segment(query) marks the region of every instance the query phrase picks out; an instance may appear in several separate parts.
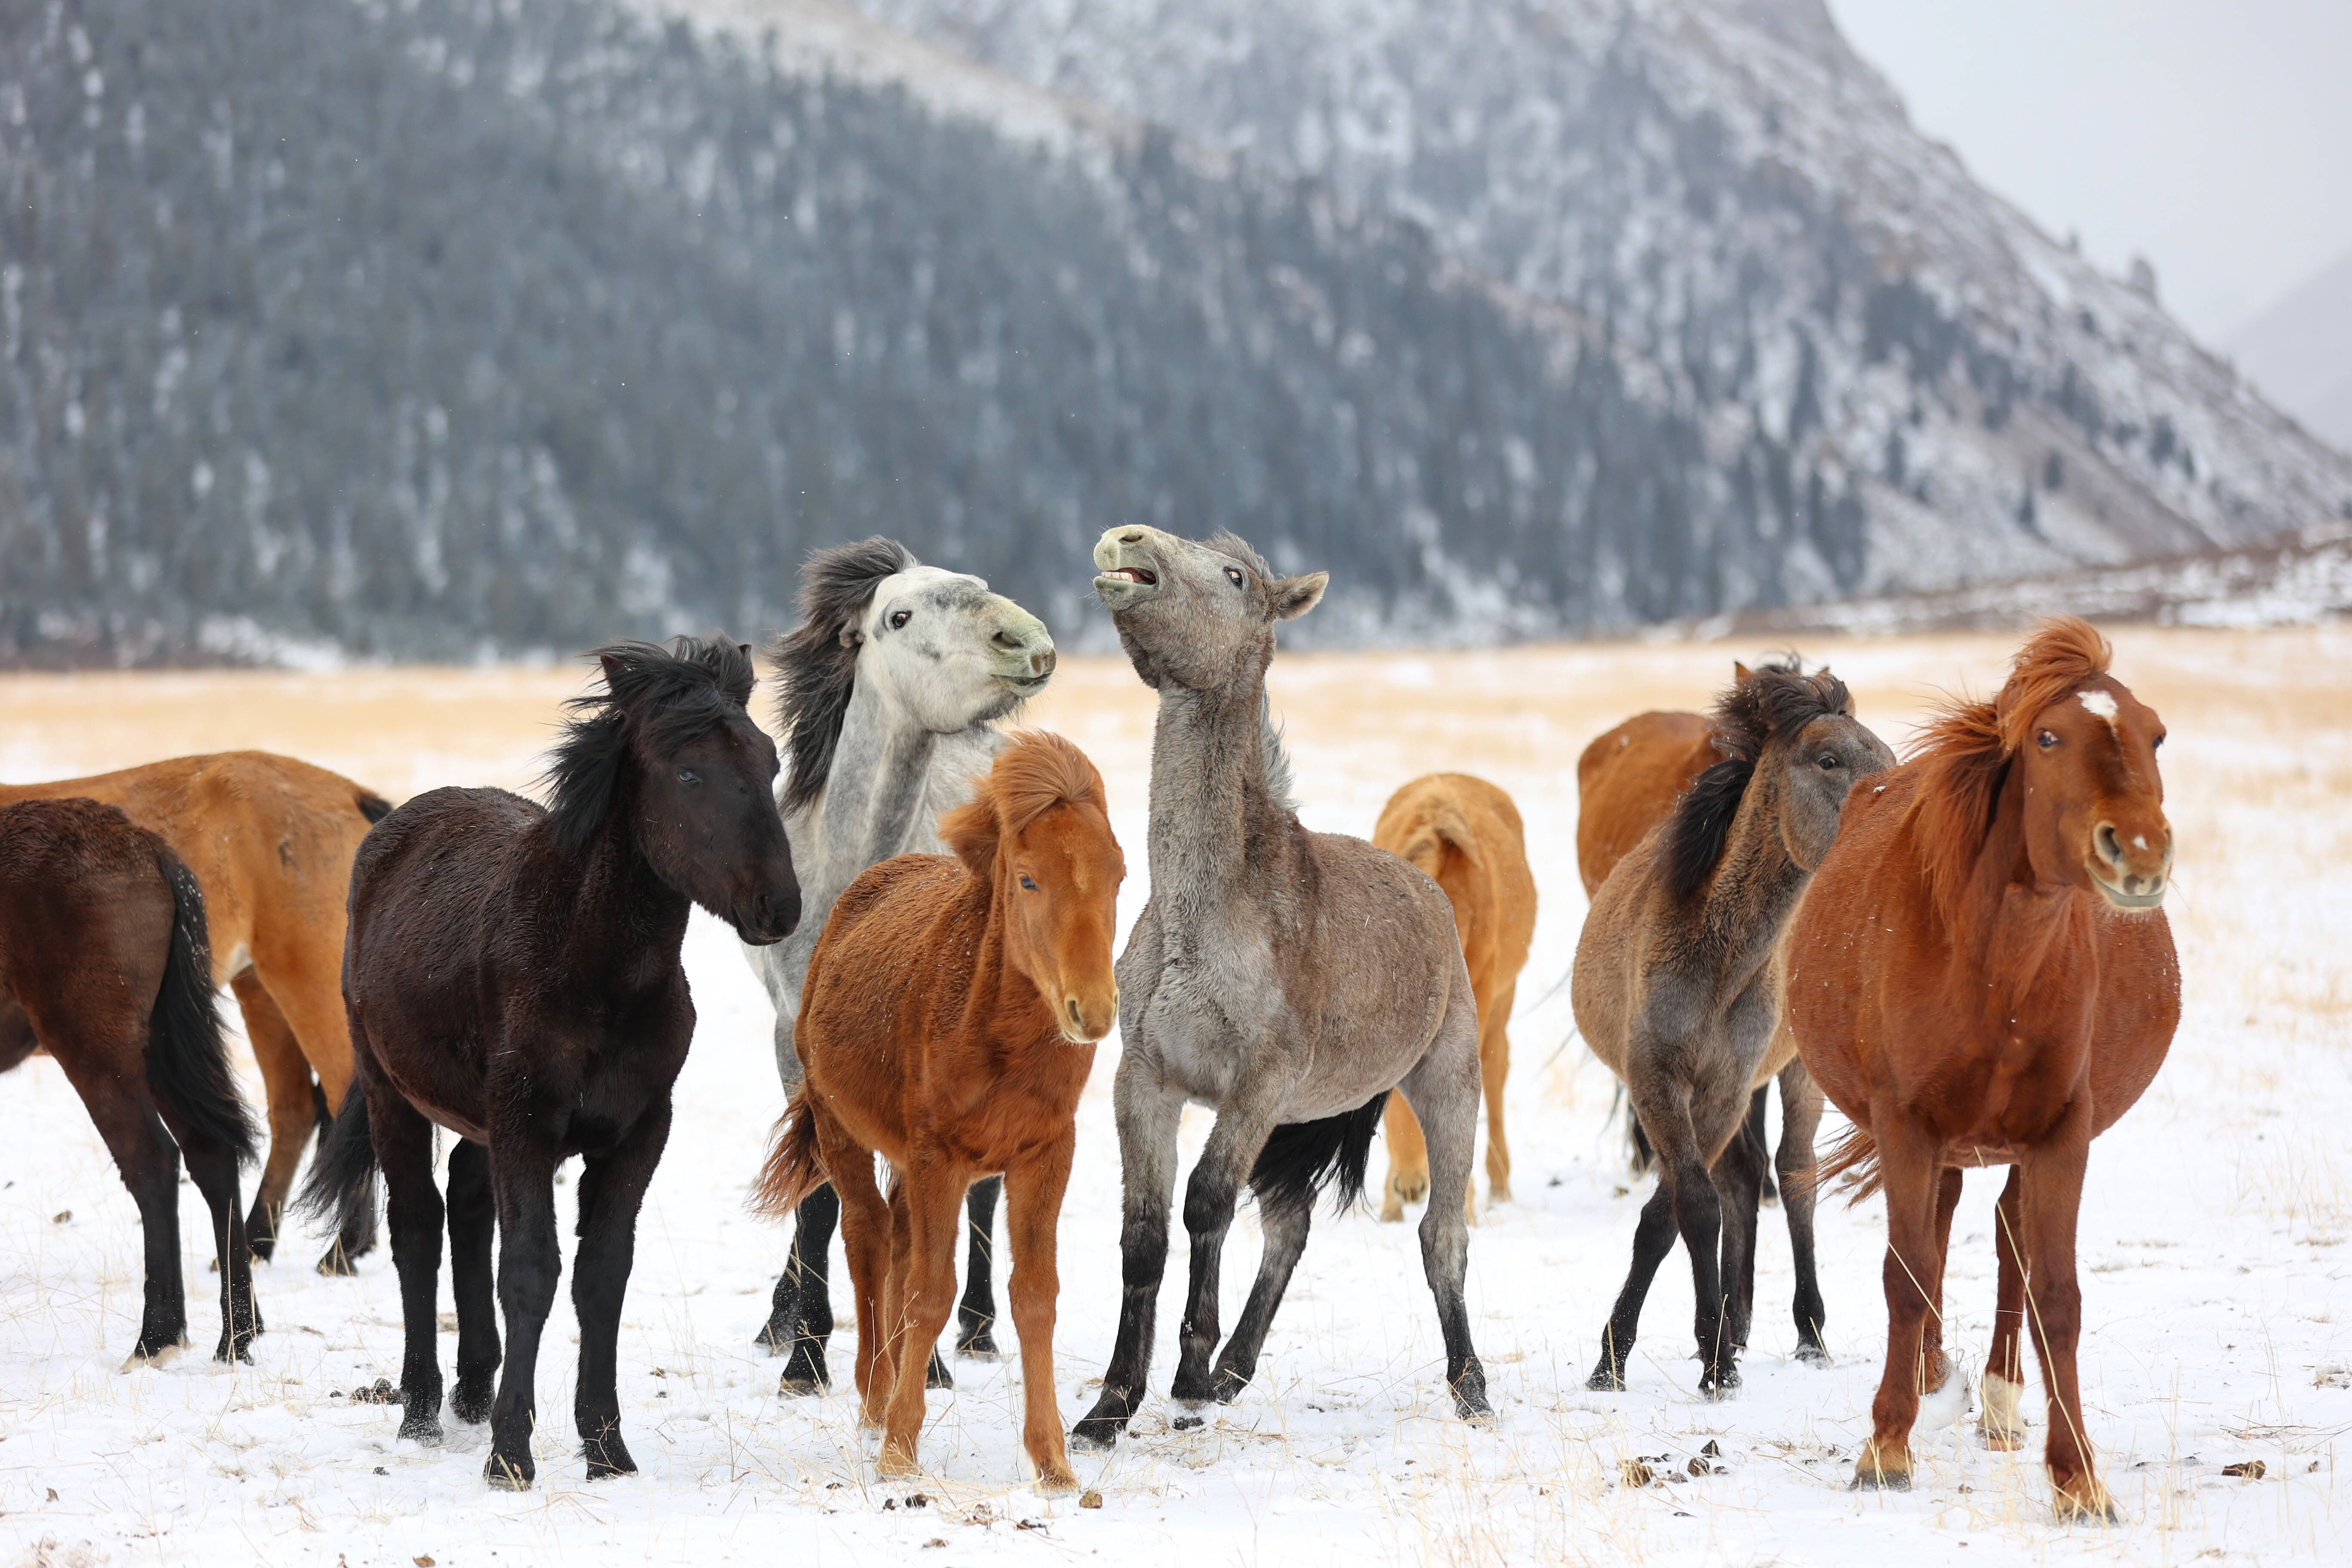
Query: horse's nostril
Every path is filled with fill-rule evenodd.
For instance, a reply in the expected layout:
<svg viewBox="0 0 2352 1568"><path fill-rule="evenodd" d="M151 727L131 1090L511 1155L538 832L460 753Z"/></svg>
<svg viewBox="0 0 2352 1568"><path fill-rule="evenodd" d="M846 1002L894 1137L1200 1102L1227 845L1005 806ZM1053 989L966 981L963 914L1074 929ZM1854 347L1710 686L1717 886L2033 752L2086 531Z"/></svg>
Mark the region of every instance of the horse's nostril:
<svg viewBox="0 0 2352 1568"><path fill-rule="evenodd" d="M1132 531L1120 535L1120 542L1126 543L1139 543L1143 538L1141 531Z"/></svg>
<svg viewBox="0 0 2352 1568"><path fill-rule="evenodd" d="M2101 824L2095 833L2095 847L2100 858L2111 866L2120 867L2123 860L2122 849L2112 824Z"/></svg>

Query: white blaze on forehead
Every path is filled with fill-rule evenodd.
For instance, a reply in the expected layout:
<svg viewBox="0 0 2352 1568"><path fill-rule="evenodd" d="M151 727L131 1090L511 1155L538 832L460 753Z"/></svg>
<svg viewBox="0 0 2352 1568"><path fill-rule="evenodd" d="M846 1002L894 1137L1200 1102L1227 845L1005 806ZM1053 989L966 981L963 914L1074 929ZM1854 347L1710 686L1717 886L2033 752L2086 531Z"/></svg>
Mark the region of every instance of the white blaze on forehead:
<svg viewBox="0 0 2352 1568"><path fill-rule="evenodd" d="M2114 727L2119 716L2119 709L2112 694L2105 690L2088 689L2078 693L2078 700L2084 708Z"/></svg>

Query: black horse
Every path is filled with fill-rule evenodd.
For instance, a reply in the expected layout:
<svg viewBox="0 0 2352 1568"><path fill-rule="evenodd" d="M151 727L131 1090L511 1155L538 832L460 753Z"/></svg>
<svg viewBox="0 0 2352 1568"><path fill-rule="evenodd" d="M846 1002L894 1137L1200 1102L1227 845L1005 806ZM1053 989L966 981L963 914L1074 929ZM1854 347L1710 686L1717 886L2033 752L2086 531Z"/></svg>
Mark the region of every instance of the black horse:
<svg viewBox="0 0 2352 1568"><path fill-rule="evenodd" d="M368 1171L382 1164L405 1330L400 1436L435 1444L441 1436L436 1310L444 1205L433 1180L433 1123L453 1131L446 1210L459 1334L454 1412L469 1424L494 1417L487 1479L518 1490L532 1483L535 1361L561 1268L551 1183L559 1163L583 1155L573 1294L583 1341L574 1412L591 1480L636 1469L619 1432L614 1348L640 1205L670 1131L672 1091L696 1019L679 955L691 902L721 915L750 942L776 942L797 924L800 889L772 791L778 754L745 711L754 678L747 647L678 637L668 647L625 642L598 650L606 692L577 699L548 775L548 808L500 790L437 789L409 801L367 834L354 860L343 984L355 1055L354 1086L303 1195L306 1207L337 1215L365 1199ZM502 1352L491 1302L490 1243L494 1218L500 1243L496 1290L512 1344L491 1403Z"/></svg>

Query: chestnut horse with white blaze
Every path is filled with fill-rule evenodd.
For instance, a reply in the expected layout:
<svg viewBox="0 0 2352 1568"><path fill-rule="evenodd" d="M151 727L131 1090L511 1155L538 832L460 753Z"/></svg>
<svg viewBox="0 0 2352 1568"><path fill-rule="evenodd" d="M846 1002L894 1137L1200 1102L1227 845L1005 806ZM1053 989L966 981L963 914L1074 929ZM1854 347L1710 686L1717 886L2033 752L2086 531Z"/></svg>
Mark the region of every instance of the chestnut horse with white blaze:
<svg viewBox="0 0 2352 1568"><path fill-rule="evenodd" d="M1855 1127L1822 1171L1872 1167L1887 1201L1888 1355L1853 1485L1907 1488L1912 1469L1909 1438L1921 1395L1949 1377L1941 1335L1943 1268L1964 1167L2011 1166L1997 1215L1998 1301L1980 1428L1990 1447L2021 1447L2020 1333L2031 1323L2048 1395L2046 1458L2062 1515L2114 1519L2085 1433L2075 1364L2081 1312L2074 1237L2090 1141L2134 1105L2162 1063L2179 1016L2179 974L2162 902L2174 853L2155 753L2165 733L2158 716L2109 674L2111 649L2094 627L2071 617L2046 624L2024 645L1995 700L1950 703L1904 766L1856 792L1789 935L1785 1014L1811 1074Z"/></svg>
<svg viewBox="0 0 2352 1568"><path fill-rule="evenodd" d="M1508 1029L1517 979L1529 953L1537 912L1536 887L1526 852L1523 822L1507 793L1474 775L1445 773L1425 775L1401 787L1384 806L1371 841L1415 866L1440 885L1452 907L1476 1004L1481 1078L1487 1117L1489 1203L1509 1201L1511 1163L1504 1117L1504 1091L1509 1066ZM1383 1113L1390 1167L1379 1217L1384 1222L1402 1222L1404 1204L1425 1196L1430 1181L1427 1148L1418 1120L1402 1096L1391 1095ZM1475 1219L1475 1192L1465 1191L1465 1216Z"/></svg>
<svg viewBox="0 0 2352 1568"><path fill-rule="evenodd" d="M960 1207L975 1179L1003 1174L1012 1266L1007 1295L1023 1359L1025 1450L1045 1491L1075 1489L1055 1391L1053 1341L1057 1294L1056 1226L1074 1152L1076 1110L1098 1042L1117 1021L1118 992L1112 963L1118 890L1126 872L1097 771L1077 748L1055 734L1022 733L999 755L971 800L939 819L950 856L902 855L868 868L840 895L810 961L793 1037L805 1076L779 1128L755 1201L762 1212L783 1213L828 1179L839 1195L858 1321L856 1375L866 1425L886 1426L878 1469L885 1476L916 1474L929 1355L953 1307ZM890 1162L895 1176L887 1201L873 1177L876 1151Z"/></svg>

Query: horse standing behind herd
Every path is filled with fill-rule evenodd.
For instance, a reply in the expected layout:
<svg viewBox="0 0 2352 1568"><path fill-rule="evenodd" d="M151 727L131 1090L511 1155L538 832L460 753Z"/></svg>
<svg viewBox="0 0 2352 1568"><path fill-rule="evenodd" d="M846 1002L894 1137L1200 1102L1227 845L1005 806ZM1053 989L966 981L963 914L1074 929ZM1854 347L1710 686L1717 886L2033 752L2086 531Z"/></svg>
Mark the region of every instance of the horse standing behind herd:
<svg viewBox="0 0 2352 1568"><path fill-rule="evenodd" d="M802 628L780 646L791 773L748 717L749 650L726 640L602 649L604 692L577 701L541 806L499 791L432 791L394 812L334 774L363 822L340 942L352 1085L304 1194L358 1249L382 1165L405 1329L402 1436L439 1440L436 1295L446 1220L458 1309L457 1415L493 1423L488 1479L530 1486L537 1347L560 1269L551 1186L559 1162L584 1155L574 1294L583 1331L575 1417L592 1479L635 1469L620 1433L614 1352L638 1207L669 1131L669 1093L694 1026L679 952L689 902L734 923L778 1003L777 1062L794 1095L761 1189L767 1207L801 1206L800 1233L761 1342L788 1355L786 1393L824 1385L828 1176L840 1185L858 1314L857 1380L887 1475L914 1472L933 1344L950 1316L959 1202L972 1189L973 1252L960 1346L988 1350L990 1175L1006 1173L1028 1455L1045 1490L1074 1486L1054 1388L1055 1235L1093 1041L1123 1026L1115 1100L1124 1184L1119 1324L1099 1396L1069 1440L1108 1448L1145 1401L1185 1102L1218 1113L1184 1197L1192 1258L1171 1395L1189 1411L1245 1393L1323 1189L1360 1195L1372 1131L1395 1091L1388 1209L1426 1189L1419 1237L1456 1415L1492 1415L1465 1295L1473 1157L1483 1087L1495 1200L1509 1194L1499 1089L1535 894L1509 798L1477 780L1438 774L1399 791L1372 843L1302 827L1264 686L1276 625L1315 607L1327 574L1278 575L1244 541L1119 527L1097 544L1095 590L1158 706L1150 816L1150 899L1111 972L1113 902L1123 865L1091 763L1058 737L1006 738L996 726L1053 672L1052 639L1026 611L877 539L812 559ZM2010 1164L1999 1211L2000 1300L1981 1426L1990 1447L2020 1443L2021 1341L2031 1329L2049 1385L2049 1465L2062 1515L2112 1518L2083 1428L2073 1240L2088 1144L2148 1086L2179 1020L2179 972L2161 911L2173 849L2154 757L2162 724L2114 678L2097 633L2073 620L2037 632L1993 702L1954 704L1899 769L1827 673L1743 669L1714 715L1613 731L1624 810L1595 823L1574 1004L1587 1042L1622 1076L1663 1164L1591 1385L1620 1389L1643 1291L1678 1232L1692 1257L1706 1394L1733 1389L1751 1304L1760 1142L1738 1131L1776 1069L1790 1108L1780 1164L1800 1267L1800 1357L1822 1352L1811 1257L1811 1127L1824 1088L1854 1126L1828 1165L1888 1194L1888 1356L1856 1485L1906 1485L1917 1395L1951 1377L1939 1328L1943 1258L1963 1167ZM184 1332L170 1145L175 1140L214 1211L227 1357L259 1333L235 1173L252 1151L205 982L215 978L197 876L113 808L77 800L0 809L0 1043L11 1066L37 1039L66 1066L140 1204L150 1243L143 1357ZM294 1011L266 974L257 923L246 1002L278 1133ZM1243 1314L1220 1351L1220 1257L1243 1187L1257 1197L1265 1248ZM92 891L71 921L26 918L26 900L66 882ZM432 1176L433 1126L456 1133L446 1205ZM115 974L101 1005L61 976Z"/></svg>

